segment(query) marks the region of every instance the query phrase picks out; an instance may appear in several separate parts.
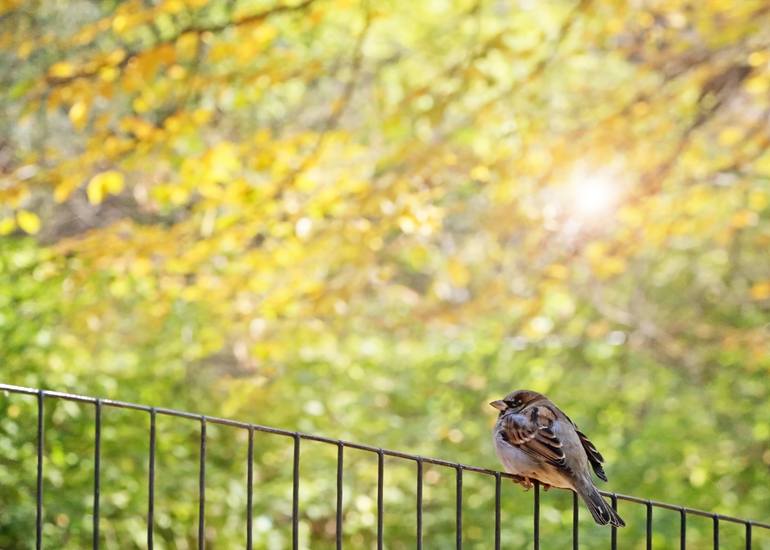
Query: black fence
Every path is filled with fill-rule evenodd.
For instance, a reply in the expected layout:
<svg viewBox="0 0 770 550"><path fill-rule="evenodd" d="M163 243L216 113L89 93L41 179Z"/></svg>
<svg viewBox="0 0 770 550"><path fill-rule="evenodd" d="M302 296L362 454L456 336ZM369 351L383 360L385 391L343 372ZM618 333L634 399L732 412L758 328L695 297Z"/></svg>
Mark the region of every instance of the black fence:
<svg viewBox="0 0 770 550"><path fill-rule="evenodd" d="M35 506L35 549L43 548L43 534L45 410L46 398L91 404L94 408L94 448L92 549L100 548L100 518L102 411L105 407L129 409L149 414L148 491L146 526L146 544L149 549L154 548L155 510L156 416L160 415L189 419L199 423L199 440L197 546L201 550L205 547L206 501L207 425L214 424L243 429L248 433L245 527L246 549L252 550L254 470L254 433L259 432L289 438L293 443L291 537L293 550L299 549L299 528L300 448L303 440L318 442L336 447L336 549L341 550L343 546L343 474L345 466L345 448L372 453L377 459L376 530L376 545L378 550L383 550L384 516L383 494L385 457L390 457L413 462L415 466L416 518L416 548L421 550L423 546L423 495L424 465L429 464L453 470L456 482L455 501L455 540L457 550L463 549L463 472L473 472L493 478L495 491L494 549L501 550L501 486L503 478L516 479L513 475L479 467L336 439L170 409L59 392L0 384L0 391L35 396L37 405L37 425L36 446L37 464ZM712 522L712 549L720 549L720 525L724 522L743 526L745 549L751 550L754 529L760 529L770 533L770 524L617 493L603 492L616 510L619 500L642 507L645 512L645 531L646 549L651 550L653 538L653 512L656 508L672 511L679 514L678 549L687 549L688 516L700 516ZM535 550L539 550L541 543L540 529L541 487L536 483L533 490L532 507L532 543ZM572 549L580 548L579 503L577 495L572 493ZM618 549L617 527L609 530L609 548ZM666 548L677 548L675 541L669 541Z"/></svg>

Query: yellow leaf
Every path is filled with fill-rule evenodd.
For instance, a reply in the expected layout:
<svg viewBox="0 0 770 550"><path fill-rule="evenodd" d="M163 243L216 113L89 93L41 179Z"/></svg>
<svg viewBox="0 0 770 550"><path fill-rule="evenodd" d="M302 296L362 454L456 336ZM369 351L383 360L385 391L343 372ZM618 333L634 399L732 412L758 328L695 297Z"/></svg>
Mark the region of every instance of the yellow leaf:
<svg viewBox="0 0 770 550"><path fill-rule="evenodd" d="M181 35L176 43L176 47L179 57L184 58L193 58L197 50L199 37L195 32L189 32Z"/></svg>
<svg viewBox="0 0 770 550"><path fill-rule="evenodd" d="M769 202L768 197L765 193L759 190L755 190L750 193L749 198L749 208L755 212L759 212L763 210L767 207Z"/></svg>
<svg viewBox="0 0 770 550"><path fill-rule="evenodd" d="M89 201L93 204L100 204L108 194L117 194L121 192L124 186L124 177L122 173L113 170L100 173L94 176L90 181L87 188L87 193Z"/></svg>
<svg viewBox="0 0 770 550"><path fill-rule="evenodd" d="M98 185L93 184L93 182L89 182L87 189L87 194L89 202L93 204L99 204L103 201L104 197L104 191L102 187Z"/></svg>
<svg viewBox="0 0 770 550"><path fill-rule="evenodd" d="M313 177L313 175L306 172L301 174L296 178L295 182L295 186L299 191L308 192L316 187L318 183L317 178Z"/></svg>
<svg viewBox="0 0 770 550"><path fill-rule="evenodd" d="M14 219L9 217L4 219L0 220L0 235L7 235L11 233L16 227L16 223Z"/></svg>
<svg viewBox="0 0 770 550"><path fill-rule="evenodd" d="M163 12L173 14L182 12L185 8L185 3L181 0L166 0L160 5L159 9Z"/></svg>
<svg viewBox="0 0 770 550"><path fill-rule="evenodd" d="M129 19L126 15L119 14L113 19L112 24L113 31L118 34L122 32L128 27L129 23Z"/></svg>
<svg viewBox="0 0 770 550"><path fill-rule="evenodd" d="M141 140L149 140L155 131L155 127L153 125L139 117L124 117L120 122L120 128L124 130L132 133Z"/></svg>
<svg viewBox="0 0 770 550"><path fill-rule="evenodd" d="M490 172L489 168L483 165L476 165L470 172L470 177L481 182L485 182L489 181L490 177Z"/></svg>
<svg viewBox="0 0 770 550"><path fill-rule="evenodd" d="M88 119L88 105L83 101L76 101L69 110L68 116L74 127L79 130L84 128Z"/></svg>
<svg viewBox="0 0 770 550"><path fill-rule="evenodd" d="M753 300L760 301L770 298L770 281L765 281L756 283L752 286L750 290L750 294Z"/></svg>
<svg viewBox="0 0 770 550"><path fill-rule="evenodd" d="M26 210L21 210L17 212L17 222L19 227L28 234L36 234L40 229L40 225L41 225L39 217L34 213Z"/></svg>
<svg viewBox="0 0 770 550"><path fill-rule="evenodd" d="M132 103L132 107L136 113L145 113L150 110L150 106L146 99L141 96L137 96Z"/></svg>
<svg viewBox="0 0 770 550"><path fill-rule="evenodd" d="M234 144L227 142L222 142L214 147L206 153L204 157L205 173L205 178L214 182L222 182L231 178L236 171L240 170L241 164L237 149Z"/></svg>
<svg viewBox="0 0 770 550"><path fill-rule="evenodd" d="M131 263L130 270L131 274L137 277L144 277L151 273L153 266L152 262L148 258L135 258Z"/></svg>
<svg viewBox="0 0 770 550"><path fill-rule="evenodd" d="M107 82L114 82L119 75L119 71L114 67L105 67L99 70L99 77L102 81Z"/></svg>
<svg viewBox="0 0 770 550"><path fill-rule="evenodd" d="M466 287L469 283L471 274L468 269L463 263L456 259L452 259L448 261L447 270L450 280L455 287Z"/></svg>
<svg viewBox="0 0 770 550"><path fill-rule="evenodd" d="M759 95L766 94L770 88L770 76L765 74L760 74L746 80L745 87L748 92L755 95Z"/></svg>
<svg viewBox="0 0 770 550"><path fill-rule="evenodd" d="M125 50L121 48L118 48L110 53L107 57L107 61L110 65L115 66L119 65L125 59L127 54Z"/></svg>
<svg viewBox="0 0 770 550"><path fill-rule="evenodd" d="M728 127L721 131L719 135L719 141L720 145L728 147L734 145L740 141L743 137L743 133L741 129L736 127Z"/></svg>
<svg viewBox="0 0 770 550"><path fill-rule="evenodd" d="M22 42L19 46L17 50L17 55L22 59L27 59L34 50L35 46L35 42L32 40L27 40Z"/></svg>
<svg viewBox="0 0 770 550"><path fill-rule="evenodd" d="M52 65L49 69L49 76L56 78L67 78L71 77L75 74L75 70L74 66L70 63L66 62L59 62Z"/></svg>
<svg viewBox="0 0 770 550"><path fill-rule="evenodd" d="M753 52L748 56L748 60L749 64L753 67L758 67L770 61L770 53L765 50L759 50Z"/></svg>
<svg viewBox="0 0 770 550"><path fill-rule="evenodd" d="M183 204L187 202L190 196L190 191L184 188L176 185L170 187L169 192L169 198L171 203L178 206Z"/></svg>
<svg viewBox="0 0 770 550"><path fill-rule="evenodd" d="M193 111L192 116L193 122L198 125L203 125L209 122L213 116L213 111L201 108Z"/></svg>
<svg viewBox="0 0 770 550"><path fill-rule="evenodd" d="M749 210L742 210L737 212L732 216L731 221L732 226L739 229L755 225L757 224L758 218L756 212Z"/></svg>
<svg viewBox="0 0 770 550"><path fill-rule="evenodd" d="M176 80L182 80L186 76L187 72L185 68L178 64L173 64L168 70L168 75L171 79Z"/></svg>
<svg viewBox="0 0 770 550"><path fill-rule="evenodd" d="M56 202L61 203L65 201L78 186L81 180L80 176L65 176L56 186L54 190L54 198Z"/></svg>

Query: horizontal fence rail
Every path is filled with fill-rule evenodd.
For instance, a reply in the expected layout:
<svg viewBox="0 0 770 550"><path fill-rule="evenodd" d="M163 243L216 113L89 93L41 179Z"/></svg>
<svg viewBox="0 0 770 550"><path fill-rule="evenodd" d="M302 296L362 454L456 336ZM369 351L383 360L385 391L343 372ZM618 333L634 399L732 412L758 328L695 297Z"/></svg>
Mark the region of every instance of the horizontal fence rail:
<svg viewBox="0 0 770 550"><path fill-rule="evenodd" d="M337 550L341 550L343 543L343 478L345 449L354 449L374 454L377 458L376 531L377 550L383 550L384 516L384 458L389 457L413 462L415 467L416 513L416 545L418 550L423 549L423 496L424 468L426 463L454 470L456 484L455 521L456 549L461 550L463 546L463 472L473 472L494 478L494 549L501 550L501 483L504 478L516 480L516 476L495 470L338 439L172 409L54 391L0 384L0 391L36 397L37 410L35 524L35 549L42 549L43 532L45 409L46 398L94 405L93 548L98 549L100 540L101 444L102 412L105 407L142 411L149 415L146 539L149 550L154 547L155 475L157 442L156 419L159 415L193 420L199 424L198 505L198 549L203 550L205 546L205 508L207 425L214 424L247 430L248 436L246 510L246 548L252 550L254 433L259 432L287 437L292 441L292 498L291 515L292 549L299 549L299 525L300 447L303 440L333 445L337 450L335 540ZM687 549L687 516L698 516L712 520L713 550L720 546L720 523L726 522L743 526L746 550L752 550L752 534L754 529L770 530L770 524L629 495L600 491L602 495L609 497L612 507L616 510L619 501L641 505L645 512L646 549L652 549L654 509L662 509L677 512L679 516L679 549ZM540 549L540 485L535 483L533 492L532 531L534 550ZM577 495L572 493L572 549L579 549L579 503ZM610 549L618 549L617 528L612 527L609 534Z"/></svg>

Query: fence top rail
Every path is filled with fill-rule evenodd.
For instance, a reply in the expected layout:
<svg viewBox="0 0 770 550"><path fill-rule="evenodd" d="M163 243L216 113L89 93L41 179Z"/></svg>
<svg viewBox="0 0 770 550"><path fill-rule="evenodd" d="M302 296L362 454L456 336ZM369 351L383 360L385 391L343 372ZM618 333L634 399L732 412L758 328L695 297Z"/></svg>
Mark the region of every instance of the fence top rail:
<svg viewBox="0 0 770 550"><path fill-rule="evenodd" d="M41 397L46 397L90 404L141 411L149 413L184 418L255 431L335 445L413 461L417 463L425 463L492 476L518 480L517 476L504 472L446 460L403 452L350 441L234 420L167 408L149 406L135 403L50 390L45 390L0 383L0 391ZM624 501L710 518L716 521L725 521L770 530L770 523L749 520L669 503L605 491L600 491L604 496L613 497Z"/></svg>

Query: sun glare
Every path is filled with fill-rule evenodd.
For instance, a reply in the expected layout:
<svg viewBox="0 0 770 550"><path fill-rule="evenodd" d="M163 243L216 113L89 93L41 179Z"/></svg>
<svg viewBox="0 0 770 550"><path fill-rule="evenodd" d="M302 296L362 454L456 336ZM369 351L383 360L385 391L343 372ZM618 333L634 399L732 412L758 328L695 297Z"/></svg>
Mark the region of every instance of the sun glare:
<svg viewBox="0 0 770 550"><path fill-rule="evenodd" d="M608 173L577 173L570 181L568 189L568 195L570 203L565 206L572 211L572 216L584 222L600 221L604 218L612 215L618 203L619 195L619 189L617 184Z"/></svg>

